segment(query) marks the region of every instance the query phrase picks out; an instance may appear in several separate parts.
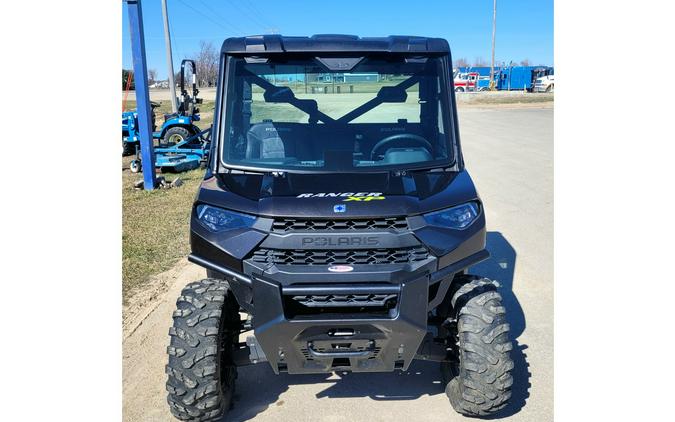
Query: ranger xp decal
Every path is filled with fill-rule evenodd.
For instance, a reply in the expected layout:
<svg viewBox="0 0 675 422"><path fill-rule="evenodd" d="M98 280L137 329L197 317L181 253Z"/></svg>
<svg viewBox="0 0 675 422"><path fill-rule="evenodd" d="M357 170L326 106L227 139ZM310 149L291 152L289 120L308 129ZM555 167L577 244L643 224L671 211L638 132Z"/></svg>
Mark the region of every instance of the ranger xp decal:
<svg viewBox="0 0 675 422"><path fill-rule="evenodd" d="M351 201L361 201L384 200L385 198L381 192L347 192L345 193L304 193L297 196L297 198L344 198L342 202Z"/></svg>

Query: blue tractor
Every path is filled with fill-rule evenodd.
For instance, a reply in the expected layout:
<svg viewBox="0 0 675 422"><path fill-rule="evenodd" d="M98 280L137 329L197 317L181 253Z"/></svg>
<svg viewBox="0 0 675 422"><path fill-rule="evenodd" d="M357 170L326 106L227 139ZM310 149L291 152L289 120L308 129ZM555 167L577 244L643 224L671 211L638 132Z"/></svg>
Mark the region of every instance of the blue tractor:
<svg viewBox="0 0 675 422"><path fill-rule="evenodd" d="M139 144L138 125L138 114L136 110L130 111L122 111L122 156L134 155ZM152 110L152 121L153 139L155 134L156 124L156 120L154 110L160 106L160 104L151 100L150 103Z"/></svg>
<svg viewBox="0 0 675 422"><path fill-rule="evenodd" d="M181 75L180 82L181 94L178 112L164 115L164 122L159 131L156 131L154 109L160 107L159 103L151 102L152 111L153 139L159 140L159 146L164 148L175 146L200 133L200 128L194 124L200 120L199 110L196 106L202 103L202 99L197 98L198 90L196 84L196 66L194 61L185 59L181 63ZM138 120L137 111L122 112L122 143L123 155L131 155L137 152L139 145ZM191 66L192 76L192 96L185 88L185 68L187 63Z"/></svg>

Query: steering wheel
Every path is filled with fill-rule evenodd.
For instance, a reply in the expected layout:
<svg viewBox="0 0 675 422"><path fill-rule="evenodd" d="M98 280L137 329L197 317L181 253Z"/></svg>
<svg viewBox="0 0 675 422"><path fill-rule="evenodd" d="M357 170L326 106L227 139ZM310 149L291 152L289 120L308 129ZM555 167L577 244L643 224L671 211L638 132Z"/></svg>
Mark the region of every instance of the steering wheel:
<svg viewBox="0 0 675 422"><path fill-rule="evenodd" d="M407 133L402 133L398 134L391 135L377 142L371 151L371 161L374 161L376 156L376 152L381 149L386 145L390 143L404 139L409 140L424 147L428 150L430 154L433 154L433 148L431 144L424 138L418 135Z"/></svg>

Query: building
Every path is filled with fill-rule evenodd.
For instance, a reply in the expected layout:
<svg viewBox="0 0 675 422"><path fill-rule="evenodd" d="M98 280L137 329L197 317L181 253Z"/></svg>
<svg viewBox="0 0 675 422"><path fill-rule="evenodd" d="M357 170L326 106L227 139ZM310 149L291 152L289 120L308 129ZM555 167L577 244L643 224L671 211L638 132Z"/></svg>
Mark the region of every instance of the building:
<svg viewBox="0 0 675 422"><path fill-rule="evenodd" d="M332 83L348 83L371 82L379 82L379 73L324 73L318 75L317 82Z"/></svg>

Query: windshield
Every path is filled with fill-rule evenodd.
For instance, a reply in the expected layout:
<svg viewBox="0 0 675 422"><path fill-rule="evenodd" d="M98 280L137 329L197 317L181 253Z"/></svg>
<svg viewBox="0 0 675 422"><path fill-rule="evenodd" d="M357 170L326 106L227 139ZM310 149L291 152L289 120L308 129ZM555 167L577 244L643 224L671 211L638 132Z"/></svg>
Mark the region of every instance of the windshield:
<svg viewBox="0 0 675 422"><path fill-rule="evenodd" d="M270 170L333 171L378 171L388 169L405 169L451 165L454 161L449 118L449 100L442 58L420 57L412 59L389 55L383 57L317 58L311 57L286 60L229 58L223 124L221 148L223 163L230 167ZM349 68L349 72L330 70L337 68Z"/></svg>

